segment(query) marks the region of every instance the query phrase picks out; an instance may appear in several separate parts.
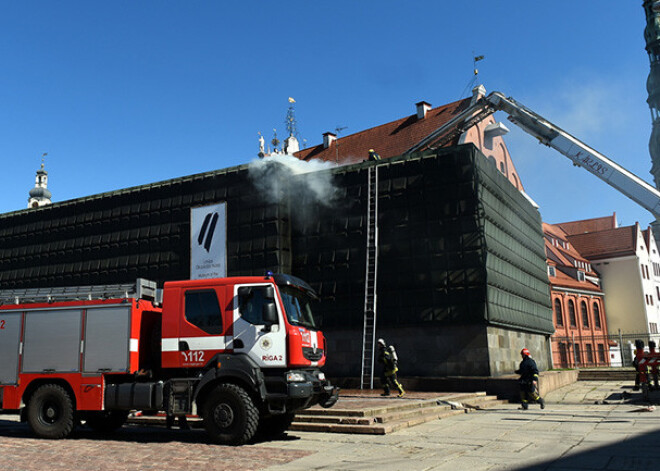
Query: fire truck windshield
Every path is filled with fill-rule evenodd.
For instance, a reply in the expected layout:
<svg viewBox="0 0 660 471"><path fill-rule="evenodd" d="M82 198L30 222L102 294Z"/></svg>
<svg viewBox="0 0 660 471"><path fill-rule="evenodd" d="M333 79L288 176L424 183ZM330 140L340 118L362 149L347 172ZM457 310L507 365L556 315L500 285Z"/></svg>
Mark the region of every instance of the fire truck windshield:
<svg viewBox="0 0 660 471"><path fill-rule="evenodd" d="M316 329L316 324L314 320L309 297L303 292L291 286L279 286L288 321L293 325L306 327L312 329Z"/></svg>

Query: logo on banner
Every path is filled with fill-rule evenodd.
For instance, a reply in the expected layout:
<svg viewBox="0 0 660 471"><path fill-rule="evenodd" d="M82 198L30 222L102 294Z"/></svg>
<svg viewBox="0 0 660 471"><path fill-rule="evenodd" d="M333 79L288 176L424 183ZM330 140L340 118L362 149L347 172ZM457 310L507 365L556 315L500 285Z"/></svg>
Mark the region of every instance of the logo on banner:
<svg viewBox="0 0 660 471"><path fill-rule="evenodd" d="M198 245L203 247L209 253L213 238L213 237L218 220L219 216L217 212L213 212L206 215L203 222L198 238Z"/></svg>
<svg viewBox="0 0 660 471"><path fill-rule="evenodd" d="M201 207L191 208L190 245L190 279L198 279L218 278L226 276L226 203L221 203Z"/></svg>

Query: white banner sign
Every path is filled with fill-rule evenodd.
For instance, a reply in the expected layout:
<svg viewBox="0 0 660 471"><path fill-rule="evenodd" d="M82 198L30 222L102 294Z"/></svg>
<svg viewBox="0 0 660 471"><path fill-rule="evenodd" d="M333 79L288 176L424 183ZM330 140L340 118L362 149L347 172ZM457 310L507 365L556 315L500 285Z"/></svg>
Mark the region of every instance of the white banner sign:
<svg viewBox="0 0 660 471"><path fill-rule="evenodd" d="M191 208L191 262L190 279L196 279L218 278L226 276L226 202L203 207Z"/></svg>

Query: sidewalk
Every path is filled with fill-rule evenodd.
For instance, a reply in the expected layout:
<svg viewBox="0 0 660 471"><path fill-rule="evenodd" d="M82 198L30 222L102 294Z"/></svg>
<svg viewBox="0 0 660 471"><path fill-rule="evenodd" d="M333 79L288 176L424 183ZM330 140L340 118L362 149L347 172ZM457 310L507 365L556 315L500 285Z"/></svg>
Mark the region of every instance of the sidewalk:
<svg viewBox="0 0 660 471"><path fill-rule="evenodd" d="M337 434L289 432L287 439L269 442L268 447L283 449L307 451L313 454L280 466L269 467L267 471L300 470L364 470L369 469L406 471L411 470L584 470L629 470L652 469L660 458L660 409L652 410L637 401L642 398L625 382L589 382L576 382L551 393L546 397L547 406L545 411L534 405L527 411L520 411L517 404L508 404L492 409L463 414L431 422L384 436L364 436Z"/></svg>

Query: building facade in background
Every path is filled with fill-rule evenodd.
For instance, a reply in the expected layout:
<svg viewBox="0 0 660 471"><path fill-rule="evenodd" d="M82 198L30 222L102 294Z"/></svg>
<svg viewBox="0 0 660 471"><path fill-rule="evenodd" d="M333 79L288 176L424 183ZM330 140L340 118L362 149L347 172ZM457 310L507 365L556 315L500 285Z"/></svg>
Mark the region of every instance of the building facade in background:
<svg viewBox="0 0 660 471"><path fill-rule="evenodd" d="M582 256L568 240L567 234L559 226L544 223L543 227L553 310L555 332L552 337L552 363L555 368L563 368L579 366L610 366L610 359L607 319L600 277L593 268L589 260Z"/></svg>
<svg viewBox="0 0 660 471"><path fill-rule="evenodd" d="M634 344L634 338L629 340L628 335L658 341L660 321L660 256L651 227L643 230L638 223L630 226L618 227L615 215L596 219L557 224L566 234L567 241L584 257L591 262L593 269L600 275L609 332L616 337L620 333L625 336L626 343Z"/></svg>

